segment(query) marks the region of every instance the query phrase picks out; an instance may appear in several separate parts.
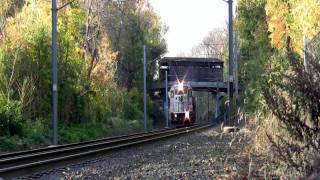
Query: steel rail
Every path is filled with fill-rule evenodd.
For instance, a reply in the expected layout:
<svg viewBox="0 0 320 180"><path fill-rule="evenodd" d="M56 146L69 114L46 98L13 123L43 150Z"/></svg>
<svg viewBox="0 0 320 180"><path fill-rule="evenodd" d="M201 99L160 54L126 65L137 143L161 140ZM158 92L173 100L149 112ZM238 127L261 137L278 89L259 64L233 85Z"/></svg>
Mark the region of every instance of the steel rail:
<svg viewBox="0 0 320 180"><path fill-rule="evenodd" d="M87 160L89 160L102 155L106 152L153 141L201 130L214 126L211 124L206 125L175 129L160 130L147 133L136 133L138 134L120 136L92 141L68 145L52 148L42 148L41 151L34 150L28 151L32 153L23 152L16 153L12 153L17 155L10 156L10 154L6 154L0 161L0 177L5 178L9 178L32 174L43 171L65 166Z"/></svg>
<svg viewBox="0 0 320 180"><path fill-rule="evenodd" d="M66 146L61 147L53 149L46 149L48 150L43 149L42 151L35 153L29 153L22 155L13 156L1 159L0 160L0 173L2 168L10 167L18 163L19 162L21 164L25 162L29 162L31 160L35 161L48 158L50 156L65 156L69 154L75 154L75 153L83 151L84 147L86 149L98 149L102 147L103 146L108 146L117 144L122 143L128 141L134 141L140 138L150 137L152 136L159 135L163 133L168 133L178 131L183 131L183 129L170 129L168 130L160 131L145 133L138 134L134 134L130 136L125 136L116 138L112 138L100 141L89 141L85 143L82 143L74 144L71 146L66 145Z"/></svg>
<svg viewBox="0 0 320 180"><path fill-rule="evenodd" d="M3 159L12 157L16 157L21 155L25 155L35 153L42 152L50 150L59 149L69 147L77 146L85 144L93 143L97 142L101 142L111 140L123 138L128 137L145 134L153 132L160 132L168 130L169 129L163 129L159 130L151 131L147 132L137 133L132 134L115 136L106 138L102 138L94 140L89 141L85 141L78 143L73 143L61 145L52 146L41 148L29 150L19 151L17 152L0 154L0 160Z"/></svg>

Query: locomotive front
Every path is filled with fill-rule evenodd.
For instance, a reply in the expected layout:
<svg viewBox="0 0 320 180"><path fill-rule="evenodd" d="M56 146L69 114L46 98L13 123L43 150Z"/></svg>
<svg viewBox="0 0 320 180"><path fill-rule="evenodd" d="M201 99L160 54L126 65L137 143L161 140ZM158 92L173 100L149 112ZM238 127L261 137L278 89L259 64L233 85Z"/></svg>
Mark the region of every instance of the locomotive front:
<svg viewBox="0 0 320 180"><path fill-rule="evenodd" d="M169 112L172 124L193 124L195 121L195 115L194 98L192 95L192 87L182 82L178 82L178 84L173 85L170 89L169 93L170 101L170 107Z"/></svg>

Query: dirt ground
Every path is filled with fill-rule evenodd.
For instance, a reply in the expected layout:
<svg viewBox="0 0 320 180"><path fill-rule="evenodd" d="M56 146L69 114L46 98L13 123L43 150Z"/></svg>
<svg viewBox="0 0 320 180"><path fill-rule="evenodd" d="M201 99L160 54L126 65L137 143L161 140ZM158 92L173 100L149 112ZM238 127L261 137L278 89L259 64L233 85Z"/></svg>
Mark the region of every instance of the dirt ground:
<svg viewBox="0 0 320 180"><path fill-rule="evenodd" d="M40 174L33 176L42 179L261 179L265 178L270 179L279 179L271 173L264 164L270 160L259 157L256 157L249 153L248 149L250 142L250 138L248 138L246 130L242 130L234 133L223 133L218 126L202 132L194 133L147 144L133 147L115 152L109 153L104 156L97 159L48 172L45 174Z"/></svg>

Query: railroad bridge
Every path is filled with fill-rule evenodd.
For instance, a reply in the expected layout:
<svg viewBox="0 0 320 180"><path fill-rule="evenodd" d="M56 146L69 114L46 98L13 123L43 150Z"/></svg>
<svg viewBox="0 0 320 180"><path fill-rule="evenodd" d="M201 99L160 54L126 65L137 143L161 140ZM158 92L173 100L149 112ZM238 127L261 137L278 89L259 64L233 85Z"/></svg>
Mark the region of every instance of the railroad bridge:
<svg viewBox="0 0 320 180"><path fill-rule="evenodd" d="M160 91L163 98L162 103L164 106L165 95L164 97L166 83L165 80L165 73L167 70L168 88L169 90L172 85L177 83L177 81L187 83L192 87L194 91L198 91L211 93L215 100L214 117L209 118L217 118L220 114L220 99L224 96L227 91L227 82L224 82L223 71L224 62L222 60L214 58L205 58L183 57L166 57L161 59L159 63L160 69L159 76L159 80L151 85L150 88L153 91Z"/></svg>

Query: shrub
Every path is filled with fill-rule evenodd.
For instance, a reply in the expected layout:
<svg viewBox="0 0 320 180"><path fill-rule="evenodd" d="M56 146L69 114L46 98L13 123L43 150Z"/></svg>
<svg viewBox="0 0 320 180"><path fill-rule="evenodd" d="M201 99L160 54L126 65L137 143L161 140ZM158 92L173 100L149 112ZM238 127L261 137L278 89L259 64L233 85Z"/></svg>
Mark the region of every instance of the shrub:
<svg viewBox="0 0 320 180"><path fill-rule="evenodd" d="M22 133L21 137L25 139L25 143L30 147L37 144L45 144L47 145L51 143L51 127L48 126L50 120L48 119L38 119L34 121L28 120L23 123L22 124Z"/></svg>
<svg viewBox="0 0 320 180"><path fill-rule="evenodd" d="M13 136L17 134L21 134L21 124L23 120L22 116L20 103L18 101L10 100L11 99L5 97L2 95L0 95L0 135L8 135Z"/></svg>
<svg viewBox="0 0 320 180"><path fill-rule="evenodd" d="M294 169L304 175L308 175L315 171L315 170L312 164L314 159L320 154L320 138L319 134L320 126L320 67L317 61L310 59L309 71L306 70L301 60L296 57L289 48L287 56L290 64L289 71L280 75L281 79L277 80L273 78L266 82L267 86L264 90L264 94L268 107L277 118L281 127L285 129L285 133L278 133L274 136L269 135L269 139L276 156L282 161L289 165L290 169Z"/></svg>
<svg viewBox="0 0 320 180"><path fill-rule="evenodd" d="M142 129L142 123L137 120L126 120L121 118L115 117L114 117L109 120L111 124L105 123L91 123L75 124L71 124L67 126L61 125L59 130L60 140L61 143L74 143L78 142L91 140L108 136L118 135L120 134L124 134L137 131Z"/></svg>

